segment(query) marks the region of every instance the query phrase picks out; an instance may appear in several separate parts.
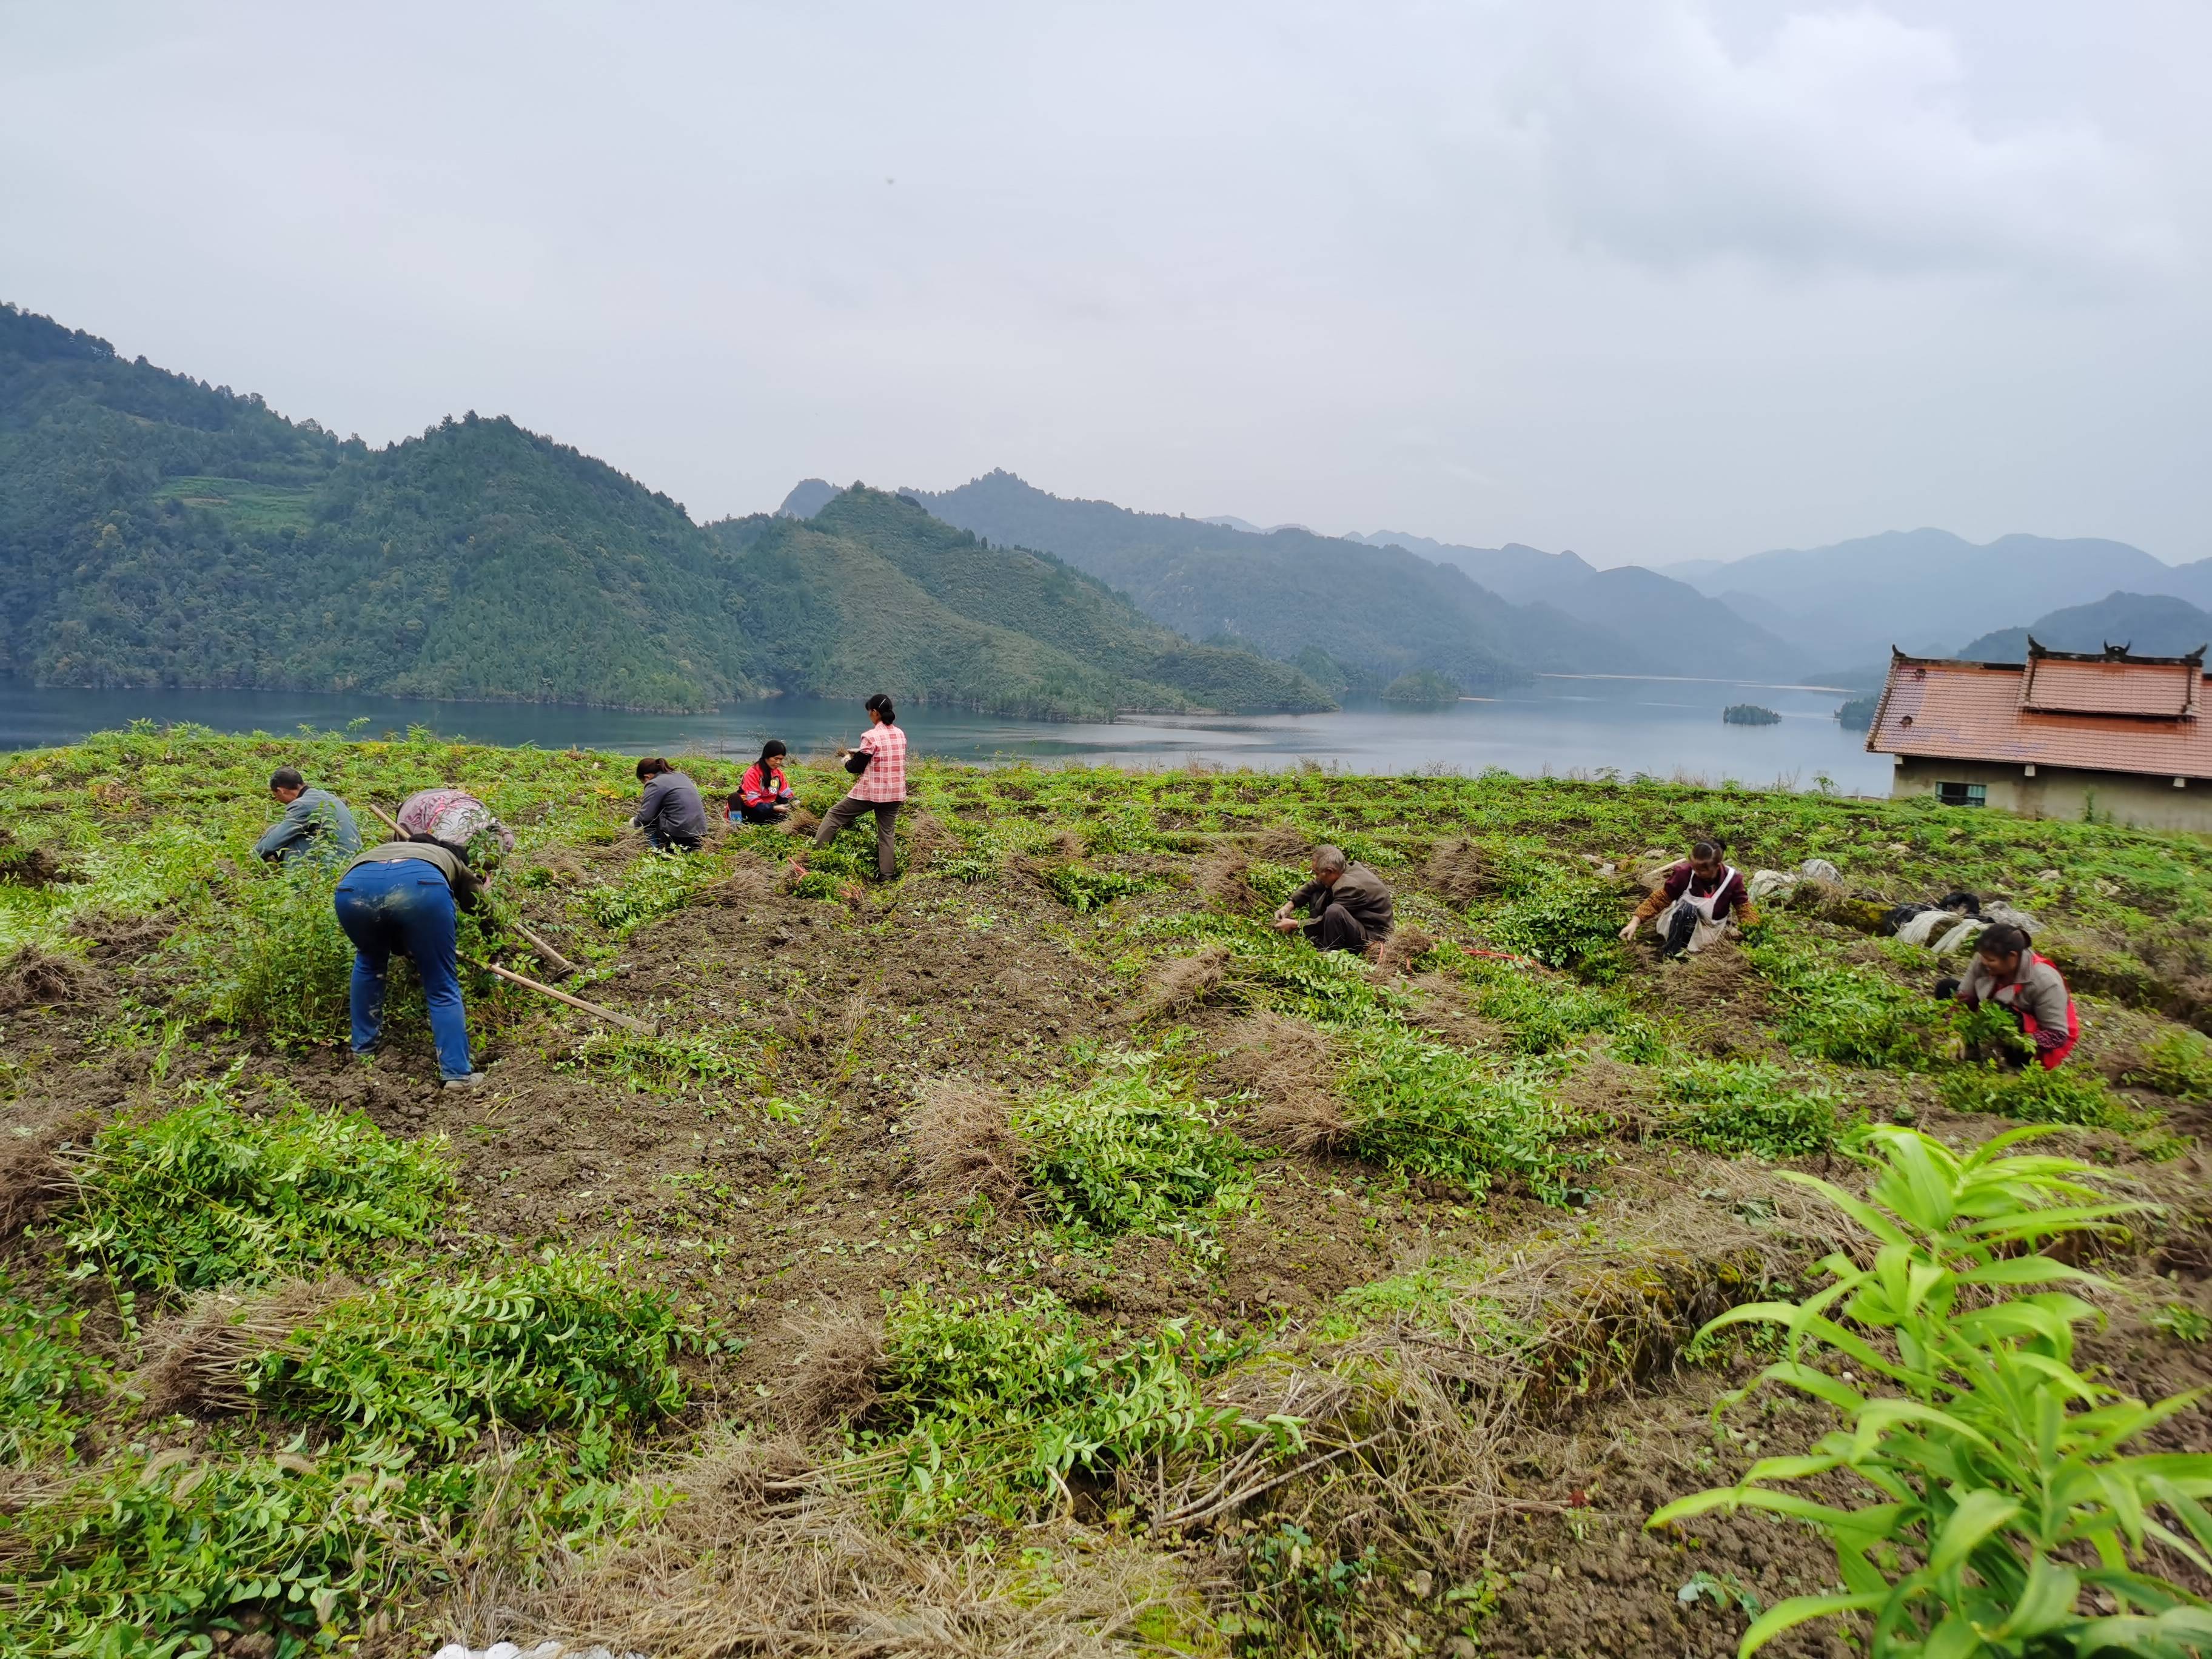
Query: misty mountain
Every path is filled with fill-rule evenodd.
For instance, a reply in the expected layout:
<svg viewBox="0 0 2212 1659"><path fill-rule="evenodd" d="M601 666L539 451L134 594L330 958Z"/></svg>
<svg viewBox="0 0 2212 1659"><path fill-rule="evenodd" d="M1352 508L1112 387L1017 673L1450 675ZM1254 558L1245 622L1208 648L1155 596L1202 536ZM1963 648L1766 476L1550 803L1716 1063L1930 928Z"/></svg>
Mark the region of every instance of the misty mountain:
<svg viewBox="0 0 2212 1659"><path fill-rule="evenodd" d="M840 488L821 479L809 478L794 486L776 510L775 516L803 520L811 519L841 493Z"/></svg>
<svg viewBox="0 0 2212 1659"><path fill-rule="evenodd" d="M2094 653L2109 646L2125 645L2139 655L2184 656L2212 641L2212 614L2172 596L2115 592L2096 603L2051 611L2024 627L1999 629L1973 640L1956 652L1960 659L1984 662L2025 662L2029 635L2049 649Z"/></svg>
<svg viewBox="0 0 2212 1659"><path fill-rule="evenodd" d="M2116 590L2173 596L2212 604L2212 561L2176 568L2127 544L2094 538L2057 539L2015 533L1978 546L1944 530L1892 532L1820 548L1775 550L1728 562L1692 560L1662 570L1732 605L1777 632L1817 645L1825 659L1844 660L1885 656L1891 644L1931 654L2021 617L2091 604Z"/></svg>
<svg viewBox="0 0 2212 1659"><path fill-rule="evenodd" d="M1496 549L1484 549L1447 544L1402 532L1382 531L1366 535L1355 533L1345 538L1371 546L1397 546L1434 562L1460 568L1480 585L1514 602L1556 601L1598 573L1572 551L1552 554L1516 543Z"/></svg>
<svg viewBox="0 0 2212 1659"><path fill-rule="evenodd" d="M882 491L848 489L806 521L765 516L701 527L678 503L573 448L473 411L380 450L274 414L258 399L118 356L106 341L0 304L0 666L53 685L298 689L678 709L771 690L894 696L1038 715L1103 718L1121 710L1313 709L1329 700L1294 669L1243 650L1193 645L1049 555L992 548Z"/></svg>
<svg viewBox="0 0 2212 1659"><path fill-rule="evenodd" d="M1393 531L1347 538L1370 545L1396 545L1463 570L1477 583L1518 604L1544 604L1587 625L1635 642L1643 659L1667 663L1654 672L1772 679L1798 678L1804 650L1728 603L1710 598L1686 583L1636 565L1599 570L1570 550L1553 555L1518 543L1492 550L1459 546Z"/></svg>

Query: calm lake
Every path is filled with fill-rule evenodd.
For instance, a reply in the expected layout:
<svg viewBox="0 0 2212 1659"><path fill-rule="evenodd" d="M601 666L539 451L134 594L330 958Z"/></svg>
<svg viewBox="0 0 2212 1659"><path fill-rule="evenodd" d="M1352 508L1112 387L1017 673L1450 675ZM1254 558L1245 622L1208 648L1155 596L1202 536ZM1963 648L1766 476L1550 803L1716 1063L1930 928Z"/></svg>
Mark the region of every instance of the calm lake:
<svg viewBox="0 0 2212 1659"><path fill-rule="evenodd" d="M1842 793L1887 794L1893 770L1887 757L1866 754L1863 733L1843 731L1832 716L1846 693L1828 688L1766 686L1738 682L1548 676L1494 696L1431 710L1366 703L1319 715L1133 717L1109 724L1050 723L917 707L902 716L915 752L969 762L1018 761L1169 767L1198 762L1272 769L1310 762L1352 773L1479 772L1494 767L1528 775L1601 773L1811 789L1824 777ZM0 678L0 750L58 744L137 720L197 723L228 732L355 729L374 737L421 725L441 736L501 744L750 757L767 737L781 738L802 757L855 735L866 724L859 702L790 697L732 704L708 714L662 715L551 705L483 704L307 693L179 690L150 692L50 689ZM1784 715L1771 726L1723 725L1723 706L1755 702Z"/></svg>

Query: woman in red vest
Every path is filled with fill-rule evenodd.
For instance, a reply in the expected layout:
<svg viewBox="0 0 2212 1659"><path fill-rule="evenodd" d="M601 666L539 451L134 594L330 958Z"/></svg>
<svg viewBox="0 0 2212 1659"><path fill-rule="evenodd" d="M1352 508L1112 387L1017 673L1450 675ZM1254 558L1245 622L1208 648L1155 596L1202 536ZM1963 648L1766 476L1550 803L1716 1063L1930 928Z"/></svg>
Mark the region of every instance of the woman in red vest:
<svg viewBox="0 0 2212 1659"><path fill-rule="evenodd" d="M2033 951L2028 934L2017 927L2000 923L1986 929L1976 942L1974 960L1955 990L1956 1000L1971 1008L1990 1001L2014 1014L2033 1046L2035 1060L2046 1069L2057 1069L2074 1049L2080 1036L2079 1018L2070 994L2056 966Z"/></svg>

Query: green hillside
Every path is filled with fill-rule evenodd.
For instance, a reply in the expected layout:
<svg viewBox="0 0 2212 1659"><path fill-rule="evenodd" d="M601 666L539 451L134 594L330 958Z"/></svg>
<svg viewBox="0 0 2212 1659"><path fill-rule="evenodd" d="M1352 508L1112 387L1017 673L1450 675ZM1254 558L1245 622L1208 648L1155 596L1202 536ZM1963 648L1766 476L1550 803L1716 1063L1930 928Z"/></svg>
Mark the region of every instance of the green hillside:
<svg viewBox="0 0 2212 1659"><path fill-rule="evenodd" d="M676 502L573 448L474 412L380 450L274 414L258 400L118 357L104 340L0 306L0 666L47 684L110 687L283 688L683 709L775 689L846 694L872 691L1030 715L1100 718L1133 709L1316 709L1329 701L1297 672L1244 652L1206 651L1148 621L1117 596L1048 557L991 549L891 497L860 490L833 522L807 526L764 520L703 529Z"/></svg>

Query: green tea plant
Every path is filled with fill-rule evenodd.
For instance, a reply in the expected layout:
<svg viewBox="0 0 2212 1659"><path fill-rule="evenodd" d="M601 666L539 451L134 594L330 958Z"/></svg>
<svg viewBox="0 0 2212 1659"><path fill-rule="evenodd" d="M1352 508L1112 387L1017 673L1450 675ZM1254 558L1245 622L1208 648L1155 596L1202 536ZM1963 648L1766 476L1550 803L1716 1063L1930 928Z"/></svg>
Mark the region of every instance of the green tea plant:
<svg viewBox="0 0 2212 1659"><path fill-rule="evenodd" d="M1808 939L1771 933L1766 940L1745 946L1746 957L1771 984L1781 1014L1778 1033L1794 1051L1849 1066L1908 1070L1925 1068L1934 1058L1948 1015L1939 1005L1878 970L1835 960Z"/></svg>
<svg viewBox="0 0 2212 1659"><path fill-rule="evenodd" d="M452 1187L452 1162L442 1140L392 1140L359 1113L321 1114L295 1102L258 1120L243 1113L229 1092L240 1066L221 1081L188 1085L184 1103L151 1121L121 1121L100 1131L80 1173L80 1200L70 1218L65 1244L88 1266L102 1266L134 1283L164 1293L264 1281L282 1274L367 1264L426 1237Z"/></svg>
<svg viewBox="0 0 2212 1659"><path fill-rule="evenodd" d="M2104 1128L2124 1134L2155 1127L2160 1121L2156 1115L2141 1110L2114 1093L2099 1075L2078 1064L2051 1070L2031 1064L2016 1071L1992 1066L1961 1066L1944 1073L1938 1085L1944 1103L1954 1111L1988 1113L2026 1122Z"/></svg>
<svg viewBox="0 0 2212 1659"><path fill-rule="evenodd" d="M1148 1340L1103 1356L1080 1337L1073 1314L1047 1291L1023 1301L987 1298L936 1300L926 1286L915 1286L891 1310L879 1374L878 1425L855 1435L864 1467L884 1471L900 1522L924 1529L968 1519L1015 1525L1069 1498L1068 1478L1078 1473L1105 1477L1157 1457L1211 1459L1255 1437L1271 1437L1286 1449L1298 1444L1294 1419L1252 1419L1234 1408L1206 1406L1200 1385L1247 1351L1195 1337L1181 1322L1170 1322Z"/></svg>
<svg viewBox="0 0 2212 1659"><path fill-rule="evenodd" d="M1588 1033L1612 1029L1632 1017L1626 1002L1614 994L1593 987L1565 982L1508 963L1463 956L1454 964L1475 993L1478 1012L1506 1028L1506 1046L1522 1054L1540 1054L1564 1049Z"/></svg>
<svg viewBox="0 0 2212 1659"><path fill-rule="evenodd" d="M567 1063L577 1069L619 1078L632 1090L657 1094L670 1094L703 1088L717 1091L732 1085L757 1083L766 1080L763 1050L757 1032L743 1025L732 1024L695 1030L654 1035L598 1029L579 1039Z"/></svg>
<svg viewBox="0 0 2212 1659"><path fill-rule="evenodd" d="M0 1576L10 1587L0 1612L0 1647L9 1652L113 1656L118 1659L159 1659L209 1650L209 1632L236 1629L245 1614L267 1616L288 1653L329 1643L402 1585L422 1546L404 1543L404 1531L439 1518L470 1482L465 1470L425 1471L398 1447L309 1458L300 1445L233 1462L198 1460L184 1452L126 1453L81 1476L55 1498L22 1509L0 1533Z"/></svg>
<svg viewBox="0 0 2212 1659"><path fill-rule="evenodd" d="M1822 1617L1856 1613L1869 1622L1871 1659L2191 1653L2212 1636L2212 1607L2142 1565L2155 1543L2203 1571L2212 1568L2211 1456L2185 1454L2128 1455L2123 1448L2192 1402L2186 1395L2146 1407L2075 1370L2073 1329L2095 1310L2059 1285L2101 1282L2038 1250L2060 1235L2106 1229L2147 1206L2110 1201L2081 1179L2087 1167L2067 1158L2014 1152L2037 1128L2014 1129L1964 1155L1912 1130L1878 1125L1867 1138L1875 1176L1864 1200L1809 1176L1785 1176L1818 1193L1869 1235L1869 1264L1838 1252L1820 1264L1832 1283L1801 1302L1746 1304L1713 1321L1701 1335L1740 1323L1778 1325L1787 1333L1786 1353L1723 1407L1769 1382L1796 1389L1840 1411L1846 1423L1805 1455L1759 1459L1736 1486L1696 1493L1661 1508L1650 1527L1744 1506L1805 1521L1825 1533L1835 1547L1843 1593L1791 1597L1754 1620L1740 1649L1747 1656L1784 1631ZM1877 1501L1846 1509L1781 1488L1842 1471L1858 1478Z"/></svg>
<svg viewBox="0 0 2212 1659"><path fill-rule="evenodd" d="M1447 1180L1480 1195L1498 1176L1518 1178L1545 1202L1565 1202L1577 1188L1581 1176L1603 1161L1602 1149L1569 1144L1599 1127L1561 1103L1547 1087L1544 1073L1530 1066L1500 1067L1395 1025L1380 1025L1352 1034L1348 1064L1338 1084L1348 1104L1352 1145L1358 1154L1406 1173Z"/></svg>
<svg viewBox="0 0 2212 1659"><path fill-rule="evenodd" d="M2155 1329L2177 1340L2191 1343L2202 1343L2212 1338L2212 1316L2199 1310L2178 1304L2168 1304L2152 1315L2149 1322Z"/></svg>
<svg viewBox="0 0 2212 1659"><path fill-rule="evenodd" d="M1569 970L1590 981L1603 983L1617 979L1626 970L1627 959L1617 934L1626 913L1619 894L1608 886L1559 872L1528 883L1521 893L1489 914L1480 924L1489 940L1501 949L1518 952L1553 968Z"/></svg>
<svg viewBox="0 0 2212 1659"><path fill-rule="evenodd" d="M1205 1103L1152 1070L1149 1054L1111 1055L1109 1067L1081 1090L1047 1089L1024 1100L1013 1110L1012 1125L1024 1144L1028 1177L1057 1221L1081 1231L1107 1237L1129 1231L1164 1232L1203 1244L1206 1217L1237 1206L1249 1188L1242 1170L1249 1152L1234 1135L1214 1127Z"/></svg>
<svg viewBox="0 0 2212 1659"><path fill-rule="evenodd" d="M1681 1063L1668 1071L1662 1090L1665 1099L1682 1109L1665 1120L1661 1133L1709 1151L1732 1155L1747 1152L1771 1158L1800 1157L1826 1151L1834 1143L1838 1119L1838 1100L1830 1091L1793 1085L1780 1066L1767 1062L1701 1060Z"/></svg>
<svg viewBox="0 0 2212 1659"><path fill-rule="evenodd" d="M106 1373L78 1344L83 1313L64 1305L46 1305L19 1296L4 1273L0 1273L0 1468L24 1468L70 1454L85 1419L71 1407L72 1396L101 1387Z"/></svg>
<svg viewBox="0 0 2212 1659"><path fill-rule="evenodd" d="M246 1390L286 1417L328 1421L370 1437L453 1450L491 1424L582 1430L586 1462L604 1463L605 1437L617 1425L665 1415L681 1407L686 1388L673 1360L686 1337L663 1291L622 1282L603 1264L585 1257L552 1255L512 1272L441 1280L410 1269L362 1296L340 1302L247 1364Z"/></svg>
<svg viewBox="0 0 2212 1659"><path fill-rule="evenodd" d="M1154 884L1144 878L1120 872L1098 869L1073 862L1060 862L1042 866L1042 874L1046 885L1063 904L1082 915L1103 908L1115 899L1146 890Z"/></svg>
<svg viewBox="0 0 2212 1659"><path fill-rule="evenodd" d="M580 896L586 911L596 924L617 937L624 937L643 924L684 907L705 886L722 874L718 861L708 855L652 852L641 855L626 866L615 881L586 890Z"/></svg>
<svg viewBox="0 0 2212 1659"><path fill-rule="evenodd" d="M2200 1032L2183 1026L2167 1026L2141 1045L2136 1060L2123 1079L2193 1103L2212 1103L2212 1042Z"/></svg>

